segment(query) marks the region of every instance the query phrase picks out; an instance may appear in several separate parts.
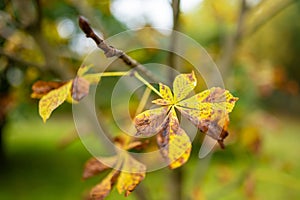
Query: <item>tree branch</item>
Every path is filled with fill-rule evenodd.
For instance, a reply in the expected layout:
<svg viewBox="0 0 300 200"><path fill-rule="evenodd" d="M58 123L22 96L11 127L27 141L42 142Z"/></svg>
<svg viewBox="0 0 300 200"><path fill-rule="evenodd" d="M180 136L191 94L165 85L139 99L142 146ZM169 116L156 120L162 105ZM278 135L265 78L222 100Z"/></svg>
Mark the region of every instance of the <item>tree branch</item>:
<svg viewBox="0 0 300 200"><path fill-rule="evenodd" d="M80 16L79 19L79 25L81 29L86 35L87 38L91 38L104 53L106 57L117 57L122 60L125 64L132 68L136 68L137 70L141 72L150 79L155 82L159 82L149 70L144 66L131 57L121 50L118 49L105 43L105 41L96 34L93 30L88 22L84 17Z"/></svg>

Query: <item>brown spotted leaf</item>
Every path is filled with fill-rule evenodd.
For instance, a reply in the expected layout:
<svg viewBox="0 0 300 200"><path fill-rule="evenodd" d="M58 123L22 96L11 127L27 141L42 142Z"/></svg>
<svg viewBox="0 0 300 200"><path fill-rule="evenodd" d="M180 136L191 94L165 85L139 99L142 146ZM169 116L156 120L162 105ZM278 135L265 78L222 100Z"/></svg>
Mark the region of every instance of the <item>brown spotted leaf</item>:
<svg viewBox="0 0 300 200"><path fill-rule="evenodd" d="M168 117L168 120L164 129L162 129L157 138L158 145L160 149L162 155L166 160L169 164L169 167L172 169L182 166L188 159L191 151L191 142L188 135L185 132L182 128L180 128L178 119L176 115L175 109L172 107Z"/></svg>
<svg viewBox="0 0 300 200"><path fill-rule="evenodd" d="M72 81L69 81L62 86L56 89L52 90L41 98L39 102L39 113L45 123L47 119L48 119L53 111L65 101L70 94L71 93Z"/></svg>
<svg viewBox="0 0 300 200"><path fill-rule="evenodd" d="M175 102L178 102L182 100L187 97L190 92L194 89L197 83L197 80L195 76L194 72L193 72L189 74L181 74L177 76L176 77L173 83L173 87L174 97Z"/></svg>
<svg viewBox="0 0 300 200"><path fill-rule="evenodd" d="M157 99L152 101L152 103L159 105L163 105L162 106L166 105L170 105L174 103L174 100L173 95L171 89L167 86L161 83L160 82L159 87L160 91L159 91L161 95L163 98L161 99Z"/></svg>
<svg viewBox="0 0 300 200"><path fill-rule="evenodd" d="M158 132L163 128L164 122L166 119L166 118L169 108L168 106L163 106L163 107L147 110L143 112L136 116L134 120L135 126L137 130L137 134L136 135L150 136L157 133Z"/></svg>
<svg viewBox="0 0 300 200"><path fill-rule="evenodd" d="M96 185L91 191L91 199L97 199L102 200L108 195L112 188L116 182L116 187L119 193L125 193L125 196L128 196L145 177L146 173L146 166L138 161L132 157L124 150L130 148L134 148L142 144L137 141L127 142L121 137L117 137L114 141L119 148L116 148L117 154L116 156L105 158L101 157L100 159L92 158L86 163L83 175L84 178L88 178L97 174L109 168L108 166L112 166L114 169L102 180L100 184Z"/></svg>
<svg viewBox="0 0 300 200"><path fill-rule="evenodd" d="M189 120L197 127L203 132L210 136L216 140L220 143L221 147L223 147L223 139L228 135L227 131L227 127L229 122L229 117L228 115L232 110L238 98L232 96L228 91L221 88L213 87L212 89L206 90L187 99L181 101L176 104L176 108L181 112L181 114Z"/></svg>
<svg viewBox="0 0 300 200"><path fill-rule="evenodd" d="M35 98L39 99L48 93L52 90L56 89L64 85L67 82L61 81L62 82L48 81L36 81L32 86L32 91L31 98Z"/></svg>

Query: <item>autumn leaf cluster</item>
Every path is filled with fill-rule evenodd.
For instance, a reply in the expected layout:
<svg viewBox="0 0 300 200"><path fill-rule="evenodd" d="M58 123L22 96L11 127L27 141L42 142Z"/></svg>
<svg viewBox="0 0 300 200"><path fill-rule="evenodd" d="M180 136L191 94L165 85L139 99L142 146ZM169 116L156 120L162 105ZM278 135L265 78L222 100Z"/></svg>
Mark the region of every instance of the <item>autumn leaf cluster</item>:
<svg viewBox="0 0 300 200"><path fill-rule="evenodd" d="M224 140L228 134L229 115L238 99L227 90L217 87L210 88L194 95L190 95L197 85L197 80L193 71L192 73L180 74L175 77L172 89L163 83L159 83L159 91L155 92L161 97L152 101L157 107L153 109L147 110L139 114L134 118L134 122L136 130L136 136L151 137L155 134L157 144L161 154L171 170L179 167L186 163L191 153L192 145L190 138L183 128L180 125L179 115L186 118L202 132L217 141L222 148L224 148ZM145 177L146 173L146 166L134 158L130 156L127 151L140 145L138 140L136 144L129 139L127 142L114 142L117 147L115 156L107 158L92 158L86 163L83 176L84 179L97 175L102 172L111 169L110 173L97 185L91 191L91 199L104 199L109 193L115 185L119 194L124 192L127 197ZM33 91L32 98L40 98L39 105L39 113L44 122L49 118L52 112L64 102L76 103L88 95L90 84L97 84L100 80L102 74L95 74L87 73L92 66L82 66L79 69L75 78L68 81L58 82L50 82L38 81L32 86Z"/></svg>
<svg viewBox="0 0 300 200"><path fill-rule="evenodd" d="M180 126L176 111L177 110L201 131L216 140L217 140L221 147L224 148L223 141L228 134L227 129L229 121L229 117L228 115L232 110L238 98L232 96L228 91L216 87L206 90L191 97L187 98L189 94L193 91L197 83L197 81L194 73L193 72L189 74L181 74L176 77L173 83L173 93L168 86L161 83L159 85L160 94L162 98L155 100L151 102L161 107L145 111L134 118L137 131L137 135L149 136L157 133L157 143L163 156L171 169L179 167L185 163L188 159L190 154L192 145L189 137L184 130Z"/></svg>

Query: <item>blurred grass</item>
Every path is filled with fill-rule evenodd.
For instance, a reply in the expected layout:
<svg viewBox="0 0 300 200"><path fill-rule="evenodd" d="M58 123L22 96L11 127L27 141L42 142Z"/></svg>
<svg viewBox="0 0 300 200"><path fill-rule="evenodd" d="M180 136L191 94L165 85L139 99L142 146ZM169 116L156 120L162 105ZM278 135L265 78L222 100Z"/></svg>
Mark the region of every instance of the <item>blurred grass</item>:
<svg viewBox="0 0 300 200"><path fill-rule="evenodd" d="M185 194L198 200L204 195L208 199L300 199L300 182L299 135L300 125L297 119L285 117L280 117L275 130L263 126L263 147L262 152L258 157L244 152L236 152L235 144L231 145L224 151L217 151L210 161L198 160L196 155L199 149L194 149L194 154L184 167L185 173ZM62 149L58 145L66 136L74 131L74 125L72 119L61 117L52 118L45 124L38 118L16 121L6 127L5 139L8 159L8 167L0 172L0 199L8 200L57 199L84 199L88 194L89 189L99 181L102 177L96 177L86 181L81 181L81 176L83 165L90 155L79 140ZM145 185L147 194L154 200L167 199L168 191L170 192L168 175L172 172L166 168L154 172L148 173L143 183ZM107 200L122 199L132 200L136 199L134 193L127 198L120 196L114 188Z"/></svg>

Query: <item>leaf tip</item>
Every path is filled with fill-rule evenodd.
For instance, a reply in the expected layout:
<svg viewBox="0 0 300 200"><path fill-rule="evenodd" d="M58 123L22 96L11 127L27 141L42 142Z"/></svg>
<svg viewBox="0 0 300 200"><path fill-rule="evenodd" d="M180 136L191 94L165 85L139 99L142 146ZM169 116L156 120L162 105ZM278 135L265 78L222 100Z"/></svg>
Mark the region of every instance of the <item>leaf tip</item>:
<svg viewBox="0 0 300 200"><path fill-rule="evenodd" d="M46 116L44 113L40 113L40 115L43 121L43 123L46 123L49 118L49 116Z"/></svg>

